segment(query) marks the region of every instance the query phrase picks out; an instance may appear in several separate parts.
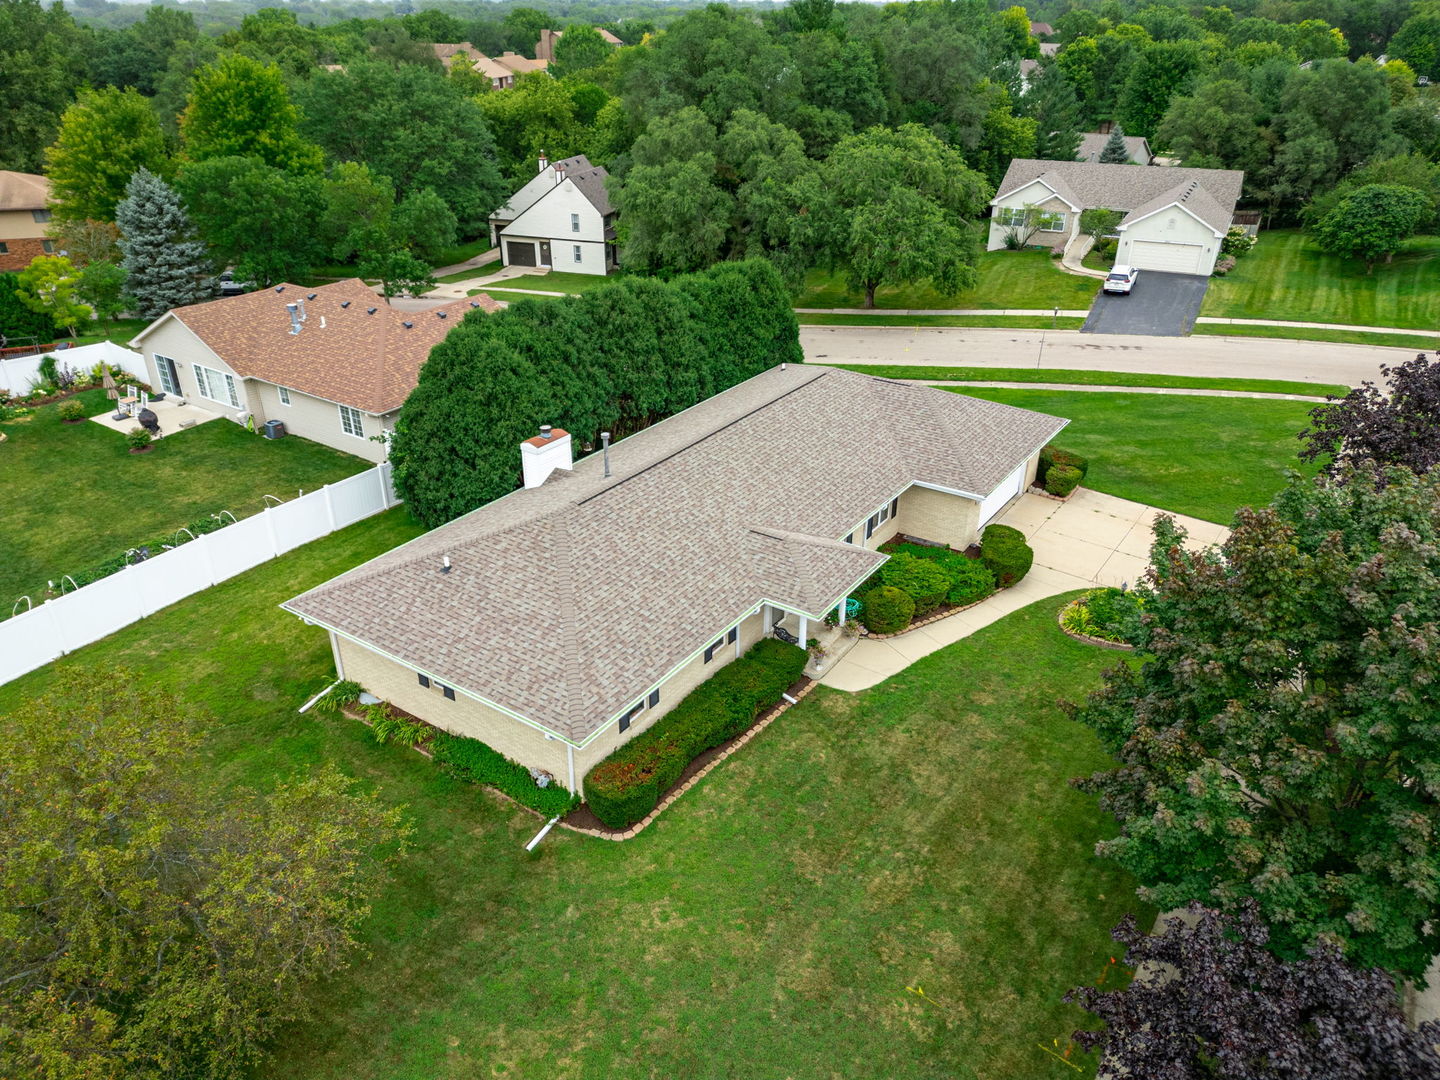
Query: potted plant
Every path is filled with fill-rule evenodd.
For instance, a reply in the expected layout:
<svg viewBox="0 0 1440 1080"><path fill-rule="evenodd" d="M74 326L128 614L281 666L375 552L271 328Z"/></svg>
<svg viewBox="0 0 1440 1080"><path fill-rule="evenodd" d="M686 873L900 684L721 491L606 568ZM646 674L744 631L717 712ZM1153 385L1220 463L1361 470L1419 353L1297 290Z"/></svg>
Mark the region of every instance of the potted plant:
<svg viewBox="0 0 1440 1080"><path fill-rule="evenodd" d="M126 435L130 448L130 454L138 454L146 452L152 449L152 433L146 429L137 426Z"/></svg>
<svg viewBox="0 0 1440 1080"><path fill-rule="evenodd" d="M82 422L85 418L85 407L78 399L70 398L58 405L58 414L63 423L72 424Z"/></svg>

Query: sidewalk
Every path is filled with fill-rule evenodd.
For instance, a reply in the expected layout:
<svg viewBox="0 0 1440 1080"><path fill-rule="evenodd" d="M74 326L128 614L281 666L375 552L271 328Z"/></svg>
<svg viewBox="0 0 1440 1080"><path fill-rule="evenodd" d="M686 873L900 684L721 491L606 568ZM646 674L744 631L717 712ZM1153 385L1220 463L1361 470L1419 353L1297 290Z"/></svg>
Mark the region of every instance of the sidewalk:
<svg viewBox="0 0 1440 1080"><path fill-rule="evenodd" d="M1138 582L1148 564L1151 524L1163 510L1082 488L1066 503L1026 493L995 520L1022 530L1035 552L1034 566L1018 585L998 593L980 604L917 630L883 640L862 639L819 680L822 684L851 693L874 686L925 656L970 635L1010 613L1044 598L1078 589ZM1229 533L1224 526L1181 515L1173 515L1197 547L1219 542Z"/></svg>
<svg viewBox="0 0 1440 1080"><path fill-rule="evenodd" d="M1040 309L896 309L864 308L794 308L797 314L887 315L908 316L1008 316L1043 317L1060 317L1083 318L1089 314L1088 309L1079 310L1046 308Z"/></svg>
<svg viewBox="0 0 1440 1080"><path fill-rule="evenodd" d="M472 290L528 277L543 280L546 272L538 272L533 268L511 265L491 274L443 284L423 295L429 298L440 299L464 298ZM508 291L555 297L567 295L563 292L514 287L507 284L501 287Z"/></svg>
<svg viewBox="0 0 1440 1080"><path fill-rule="evenodd" d="M500 248L493 248L463 262L436 268L430 272L437 278L447 276L483 266L500 258Z"/></svg>
<svg viewBox="0 0 1440 1080"><path fill-rule="evenodd" d="M1273 393L1204 388L1148 387L1094 385L1079 383L952 380L909 380L923 381L926 385L944 387L956 386L1069 391L1074 390L1115 393L1132 393L1209 396L1301 401L1323 404L1328 401L1328 397L1281 393Z"/></svg>
<svg viewBox="0 0 1440 1080"><path fill-rule="evenodd" d="M1278 320L1207 317L1196 318L1197 323L1217 325L1235 325L1268 326L1397 334L1440 339L1440 329L1416 329L1324 323L1316 323Z"/></svg>

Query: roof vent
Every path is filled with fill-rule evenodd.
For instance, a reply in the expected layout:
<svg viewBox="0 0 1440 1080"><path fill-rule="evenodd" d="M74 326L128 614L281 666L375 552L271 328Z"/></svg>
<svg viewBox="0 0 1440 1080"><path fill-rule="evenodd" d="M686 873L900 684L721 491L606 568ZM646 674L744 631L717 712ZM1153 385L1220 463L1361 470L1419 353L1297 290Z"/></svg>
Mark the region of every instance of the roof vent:
<svg viewBox="0 0 1440 1080"><path fill-rule="evenodd" d="M313 292L307 294L306 299L310 301L314 301L318 294Z"/></svg>
<svg viewBox="0 0 1440 1080"><path fill-rule="evenodd" d="M375 307L371 307L367 309L367 314L374 315L378 309Z"/></svg>
<svg viewBox="0 0 1440 1080"><path fill-rule="evenodd" d="M449 555L445 554L442 559L441 573L448 574L451 570L451 563Z"/></svg>
<svg viewBox="0 0 1440 1080"><path fill-rule="evenodd" d="M410 321L403 321L402 326L407 329L413 328L414 323Z"/></svg>
<svg viewBox="0 0 1440 1080"><path fill-rule="evenodd" d="M480 306L478 302L473 300L469 302L471 308L477 308Z"/></svg>
<svg viewBox="0 0 1440 1080"><path fill-rule="evenodd" d="M301 330L301 324L298 312L298 308L297 304L292 302L285 305L291 321L291 328L290 333L297 336Z"/></svg>
<svg viewBox="0 0 1440 1080"><path fill-rule="evenodd" d="M444 311L437 312L437 317L442 320L448 317L448 313Z"/></svg>
<svg viewBox="0 0 1440 1080"><path fill-rule="evenodd" d="M348 309L349 306L351 306L352 301L346 300L341 302L342 309Z"/></svg>
<svg viewBox="0 0 1440 1080"><path fill-rule="evenodd" d="M281 285L275 287L274 290L276 294L283 293L285 286Z"/></svg>

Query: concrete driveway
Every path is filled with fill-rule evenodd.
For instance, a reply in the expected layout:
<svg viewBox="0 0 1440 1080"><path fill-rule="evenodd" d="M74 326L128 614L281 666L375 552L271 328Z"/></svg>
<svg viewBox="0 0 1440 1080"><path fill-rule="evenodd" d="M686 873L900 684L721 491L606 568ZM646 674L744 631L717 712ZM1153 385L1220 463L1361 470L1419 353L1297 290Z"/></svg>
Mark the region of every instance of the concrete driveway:
<svg viewBox="0 0 1440 1080"><path fill-rule="evenodd" d="M1141 270L1130 294L1109 294L1099 291L1081 330L1086 333L1121 334L1174 337L1184 336L1190 332L1199 313L1209 282L1208 277Z"/></svg>
<svg viewBox="0 0 1440 1080"><path fill-rule="evenodd" d="M1037 601L1066 592L1103 585L1136 584L1147 567L1151 524L1163 510L1085 489L1081 489L1065 504L1028 493L1014 502L996 521L1022 530L1035 553L1034 567L1018 585L1000 592L976 606L900 636L883 640L861 639L818 681L833 688L853 692L874 686L931 653L968 636L1008 614ZM1191 545L1199 547L1222 541L1229 533L1223 526L1175 514L1178 523L1188 531Z"/></svg>

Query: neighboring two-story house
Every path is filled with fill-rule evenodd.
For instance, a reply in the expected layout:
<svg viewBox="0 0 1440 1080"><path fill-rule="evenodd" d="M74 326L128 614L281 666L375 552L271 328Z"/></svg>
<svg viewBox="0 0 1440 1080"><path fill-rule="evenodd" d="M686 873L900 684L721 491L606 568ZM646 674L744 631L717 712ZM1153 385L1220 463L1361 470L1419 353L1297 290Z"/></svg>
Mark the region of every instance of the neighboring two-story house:
<svg viewBox="0 0 1440 1080"><path fill-rule="evenodd" d="M606 188L607 170L592 165L584 154L551 163L541 156L537 174L490 216L492 244L499 247L504 266L533 266L574 273L606 275L617 266L614 212Z"/></svg>
<svg viewBox="0 0 1440 1080"><path fill-rule="evenodd" d="M269 419L281 420L290 432L374 462L385 460L389 443L373 439L393 430L398 410L418 381L419 370L432 349L465 316L475 310L492 312L504 306L483 294L418 313L395 311L358 278L308 290L289 283L234 297L173 309L153 322L130 343L143 353L151 387L239 422L252 418L257 428Z"/></svg>
<svg viewBox="0 0 1440 1080"><path fill-rule="evenodd" d="M46 224L52 219L49 207L50 182L40 175L0 170L0 272L24 270L36 256L55 253L54 243L45 235Z"/></svg>
<svg viewBox="0 0 1440 1080"><path fill-rule="evenodd" d="M525 766L547 771L578 793L587 770L673 708L688 692L779 625L802 641L887 559L878 547L898 534L963 550L1033 480L1040 450L1068 421L935 388L823 367L789 365L771 369L577 462L567 432L545 428L516 448L525 486L286 602L282 607L329 632L338 673L443 730L480 739Z"/></svg>

